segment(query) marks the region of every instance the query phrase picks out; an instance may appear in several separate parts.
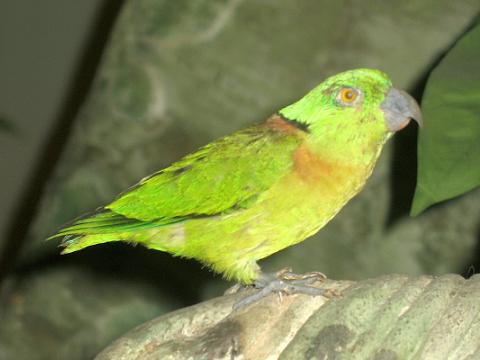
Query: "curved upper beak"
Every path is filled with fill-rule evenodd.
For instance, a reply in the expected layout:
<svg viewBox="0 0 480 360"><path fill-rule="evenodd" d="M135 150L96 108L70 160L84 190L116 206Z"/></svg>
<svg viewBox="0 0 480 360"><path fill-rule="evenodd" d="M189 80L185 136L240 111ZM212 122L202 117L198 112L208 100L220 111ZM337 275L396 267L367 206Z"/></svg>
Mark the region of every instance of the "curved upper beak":
<svg viewBox="0 0 480 360"><path fill-rule="evenodd" d="M384 112L387 129L392 132L395 132L400 130L407 126L412 119L417 122L421 128L423 125L422 114L419 106L416 100L410 95L404 91L396 89L392 87L388 91L380 107L383 112Z"/></svg>

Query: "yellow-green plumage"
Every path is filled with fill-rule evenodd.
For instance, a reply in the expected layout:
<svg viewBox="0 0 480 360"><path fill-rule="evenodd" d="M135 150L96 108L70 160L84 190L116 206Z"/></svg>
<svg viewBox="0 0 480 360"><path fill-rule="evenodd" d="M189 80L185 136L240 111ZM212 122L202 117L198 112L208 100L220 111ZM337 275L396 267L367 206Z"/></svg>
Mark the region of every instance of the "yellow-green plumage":
<svg viewBox="0 0 480 360"><path fill-rule="evenodd" d="M240 131L210 144L167 168L148 177L93 215L76 221L52 237L64 237L65 254L96 244L113 241L125 241L139 243L149 248L165 251L177 256L196 259L228 278L247 284L252 283L260 274L256 261L303 240L323 227L362 187L370 174L384 144L391 134L385 109L380 108L392 84L386 75L376 70L360 69L339 74L326 80L302 99L262 123ZM353 101L347 96L350 89L353 93Z"/></svg>

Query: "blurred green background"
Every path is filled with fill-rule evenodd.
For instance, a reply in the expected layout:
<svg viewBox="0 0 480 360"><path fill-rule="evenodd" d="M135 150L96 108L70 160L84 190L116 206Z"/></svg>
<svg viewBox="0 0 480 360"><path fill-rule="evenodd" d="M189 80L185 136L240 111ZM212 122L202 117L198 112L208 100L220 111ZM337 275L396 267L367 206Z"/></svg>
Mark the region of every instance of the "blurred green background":
<svg viewBox="0 0 480 360"><path fill-rule="evenodd" d="M267 117L278 109L300 97L327 76L350 68L371 67L387 71L395 85L421 98L428 76L458 39L477 22L480 8L479 0L463 1L435 0L410 1L230 0L132 0L126 1L24 0L0 3L0 181L2 209L0 219L0 359L87 359L132 327L168 311L220 295L228 284L194 262L176 259L162 253L118 243L98 246L67 256L58 255L57 243L43 241L64 223L111 200L119 192L149 174L211 140ZM480 190L430 208L415 219L408 216L415 188L417 128L411 125L387 145L367 187L319 234L260 263L267 272L290 266L297 272L320 270L335 279L361 279L388 273L427 274L459 273L468 276L478 269L480 250Z"/></svg>

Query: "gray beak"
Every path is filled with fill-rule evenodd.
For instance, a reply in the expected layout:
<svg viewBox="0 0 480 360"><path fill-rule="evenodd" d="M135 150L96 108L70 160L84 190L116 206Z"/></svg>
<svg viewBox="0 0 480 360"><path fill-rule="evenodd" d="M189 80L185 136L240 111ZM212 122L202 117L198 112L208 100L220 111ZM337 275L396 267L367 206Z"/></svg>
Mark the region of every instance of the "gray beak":
<svg viewBox="0 0 480 360"><path fill-rule="evenodd" d="M418 104L414 98L404 91L396 89L392 87L388 91L383 102L380 107L383 112L384 112L387 129L392 132L395 132L400 130L407 126L412 119L416 121L421 128L423 125L422 114Z"/></svg>

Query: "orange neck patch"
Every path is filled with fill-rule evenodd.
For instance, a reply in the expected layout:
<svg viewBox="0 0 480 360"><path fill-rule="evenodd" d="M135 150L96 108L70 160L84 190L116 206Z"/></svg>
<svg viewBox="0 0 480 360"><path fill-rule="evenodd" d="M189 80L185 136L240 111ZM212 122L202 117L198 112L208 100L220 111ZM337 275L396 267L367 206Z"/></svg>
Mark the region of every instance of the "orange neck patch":
<svg viewBox="0 0 480 360"><path fill-rule="evenodd" d="M304 145L302 145L294 152L294 170L302 180L309 182L336 182L340 183L344 180L355 177L363 173L363 166L353 165L331 161L328 160L313 152Z"/></svg>

